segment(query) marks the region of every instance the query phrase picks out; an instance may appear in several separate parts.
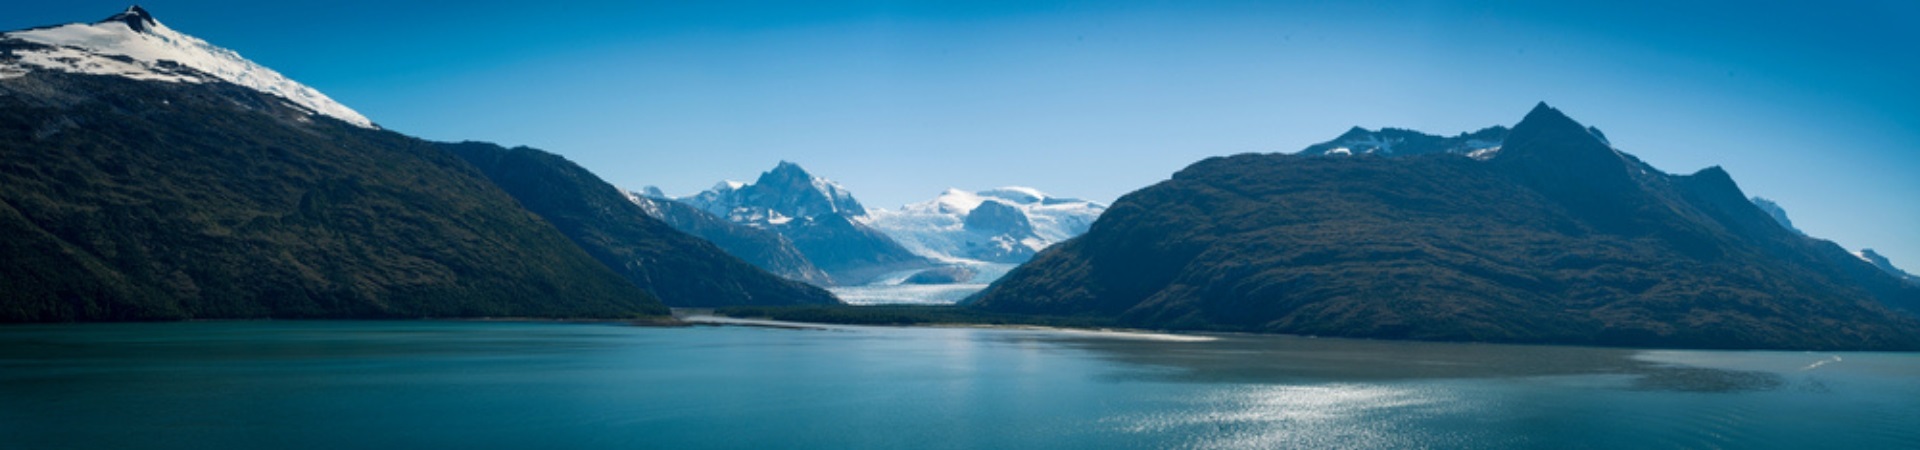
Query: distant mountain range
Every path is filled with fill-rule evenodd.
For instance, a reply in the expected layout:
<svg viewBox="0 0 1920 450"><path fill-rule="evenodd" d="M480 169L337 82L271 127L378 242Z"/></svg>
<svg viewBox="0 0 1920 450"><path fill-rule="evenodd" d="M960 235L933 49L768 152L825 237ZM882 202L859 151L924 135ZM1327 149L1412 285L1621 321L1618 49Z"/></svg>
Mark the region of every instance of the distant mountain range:
<svg viewBox="0 0 1920 450"><path fill-rule="evenodd" d="M833 280L826 273L815 266L784 236L774 231L736 223L667 197L656 188L640 192L626 191L627 198L649 215L659 219L679 230L714 243L727 252L772 273L791 279L819 286L833 286Z"/></svg>
<svg viewBox="0 0 1920 450"><path fill-rule="evenodd" d="M884 233L860 221L868 212L845 188L830 180L812 175L796 164L783 161L752 183L724 182L707 191L678 200L737 224L775 232L784 237L814 266L825 272L836 284L851 285L865 284L885 274L933 267L935 262L910 251Z"/></svg>
<svg viewBox="0 0 1920 450"><path fill-rule="evenodd" d="M897 210L867 209L846 188L785 161L750 183L729 182L693 196L671 200L657 191L622 192L557 154L483 143L434 143L391 132L319 92L207 42L172 30L136 6L102 21L0 33L0 322L227 318L646 317L667 314L666 306L840 304L824 284L869 303L897 291L924 299L977 293L967 307L991 312L1092 317L1128 326L1379 338L1711 348L1920 350L1920 281L1869 249L1855 253L1797 231L1777 204L1748 196L1717 166L1688 175L1666 174L1613 147L1602 133L1541 104L1516 125L1445 137L1398 129L1356 129L1295 154L1242 155L1204 160L1108 206L1016 187L947 193Z"/></svg>
<svg viewBox="0 0 1920 450"><path fill-rule="evenodd" d="M437 144L382 130L357 112L240 55L168 28L138 6L99 22L0 33L0 321L162 320L204 318L633 317L667 314L662 302L678 305L837 303L828 292L767 274L709 244L650 218L604 182L557 156L529 149L506 149L488 144Z"/></svg>
<svg viewBox="0 0 1920 450"><path fill-rule="evenodd" d="M726 181L695 195L674 199L651 187L627 193L629 199L676 228L709 240L764 269L795 279L823 286L836 286L843 295L857 295L870 301L951 302L978 289L1046 247L1082 233L1106 206L1082 200L1054 197L1031 188L1009 187L973 192L950 189L934 199L893 210L866 208L848 189L828 179L811 174L797 164L783 161L751 183ZM916 288L940 284L952 288ZM899 286L899 292L880 291Z"/></svg>
<svg viewBox="0 0 1920 450"><path fill-rule="evenodd" d="M771 274L731 255L706 240L675 230L672 226L654 218L623 193L585 169L557 155L525 147L508 149L490 143L442 144L444 148L467 160L519 201L522 206L542 217L593 257L672 307L701 307L748 305L839 304L830 293L817 287Z"/></svg>
<svg viewBox="0 0 1920 450"><path fill-rule="evenodd" d="M1766 213L1784 228L1796 234L1806 235L1796 227L1795 227L1784 209L1776 203L1770 200L1758 197L1752 197L1751 200L1756 206Z"/></svg>
<svg viewBox="0 0 1920 450"><path fill-rule="evenodd" d="M1611 146L1603 135L1542 104L1510 130L1493 128L1452 138L1358 130L1298 154L1242 155L1200 161L1163 182L1123 196L1081 237L1050 248L968 301L971 307L992 312L1105 317L1133 327L1246 331L1381 338L1711 348L1855 349L1920 349L1920 286L1901 281L1832 243L1791 232L1748 199L1725 171L1715 166L1690 175L1668 175Z"/></svg>
<svg viewBox="0 0 1920 450"><path fill-rule="evenodd" d="M1911 283L1920 284L1920 278L1895 266L1892 262L1869 248L1853 253L1858 257L1880 269L1888 274ZM1805 233L1794 226L1785 209L1773 201L1758 197L1752 197L1753 203L1783 227L1796 234L1805 235Z"/></svg>
<svg viewBox="0 0 1920 450"><path fill-rule="evenodd" d="M1106 207L1101 204L1077 199L1054 197L1035 189L1020 187L1005 187L975 192L949 189L930 201L907 205L895 210L874 210L867 221L917 253L945 261L963 260L1015 264L1027 261L1040 250L1083 233Z"/></svg>
<svg viewBox="0 0 1920 450"><path fill-rule="evenodd" d="M1855 255L1868 263L1890 275L1913 284L1920 285L1920 276L1916 276L1895 266L1885 257L1870 249L1863 249L1855 254Z"/></svg>

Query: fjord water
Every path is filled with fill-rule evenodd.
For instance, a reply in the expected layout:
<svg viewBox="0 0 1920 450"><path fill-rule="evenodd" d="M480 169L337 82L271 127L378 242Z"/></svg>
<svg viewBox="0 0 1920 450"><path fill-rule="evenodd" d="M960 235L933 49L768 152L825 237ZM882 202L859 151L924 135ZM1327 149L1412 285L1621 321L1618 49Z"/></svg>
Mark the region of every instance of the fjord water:
<svg viewBox="0 0 1920 450"><path fill-rule="evenodd" d="M1415 343L1231 335L1205 340L1038 330L837 327L820 331L737 327L641 328L611 325L477 322L259 322L0 326L0 433L9 448L896 448L1917 448L1920 437L1920 354L1647 351L1566 347Z"/></svg>

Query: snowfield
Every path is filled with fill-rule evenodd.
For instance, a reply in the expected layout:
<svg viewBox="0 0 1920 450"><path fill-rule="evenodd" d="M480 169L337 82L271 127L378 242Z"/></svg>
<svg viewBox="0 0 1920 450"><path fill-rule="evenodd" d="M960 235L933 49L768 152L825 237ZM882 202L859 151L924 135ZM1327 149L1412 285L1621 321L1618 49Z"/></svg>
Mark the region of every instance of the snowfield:
<svg viewBox="0 0 1920 450"><path fill-rule="evenodd" d="M273 70L249 61L235 52L168 28L136 6L100 22L89 24L78 23L4 33L0 37L47 46L13 50L18 59L0 59L0 77L17 77L36 69L121 77L164 82L199 83L224 81L284 98L305 109L365 128L376 128L369 119L312 88L294 81Z"/></svg>

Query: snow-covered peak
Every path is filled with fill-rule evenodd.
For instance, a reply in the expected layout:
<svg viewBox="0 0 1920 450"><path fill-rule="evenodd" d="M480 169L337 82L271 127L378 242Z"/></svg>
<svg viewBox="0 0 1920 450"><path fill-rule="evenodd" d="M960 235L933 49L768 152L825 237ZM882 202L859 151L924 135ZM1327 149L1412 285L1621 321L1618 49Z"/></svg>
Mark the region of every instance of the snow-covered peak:
<svg viewBox="0 0 1920 450"><path fill-rule="evenodd" d="M159 22L155 19L144 9L137 5L133 5L124 11L101 21L101 23L112 22L120 22L126 24L131 30L144 32L151 28L159 26Z"/></svg>
<svg viewBox="0 0 1920 450"><path fill-rule="evenodd" d="M375 128L370 120L312 88L289 79L277 72L247 60L234 51L222 48L167 27L142 8L135 6L95 24L78 23L1 33L0 39L21 41L40 45L13 49L14 58L0 59L0 78L18 76L33 70L51 70L100 75L110 75L142 80L196 83L224 81L281 97L303 108L362 127Z"/></svg>
<svg viewBox="0 0 1920 450"><path fill-rule="evenodd" d="M725 181L706 191L678 200L737 222L758 225L780 225L794 219L816 217L827 214L855 217L866 216L867 211L846 188L828 179L811 175L795 163L782 161L774 168L764 173L752 183Z"/></svg>
<svg viewBox="0 0 1920 450"><path fill-rule="evenodd" d="M661 218L665 215L658 203L658 197L650 196L645 190L641 191L636 191L620 189L621 193L631 202L637 205L648 215L655 218ZM655 189L651 185L646 189Z"/></svg>
<svg viewBox="0 0 1920 450"><path fill-rule="evenodd" d="M666 199L671 198L662 190L656 186L649 185L643 187L639 190L633 192L641 195L653 198Z"/></svg>
<svg viewBox="0 0 1920 450"><path fill-rule="evenodd" d="M961 190L956 188L948 188L929 202L905 205L900 210L905 211L914 211L936 213L965 215L984 201L983 197L975 193Z"/></svg>
<svg viewBox="0 0 1920 450"><path fill-rule="evenodd" d="M1052 197L1034 188L1015 186L1008 186L979 192L979 195L1009 201L1020 204L1031 204L1043 202Z"/></svg>
<svg viewBox="0 0 1920 450"><path fill-rule="evenodd" d="M896 212L955 214L964 216L986 201L992 200L1026 209L1044 208L1059 209L1091 208L1097 210L1105 207L1096 203L1070 198L1054 197L1034 188L1017 186L1008 186L973 192L949 187L930 201L905 205Z"/></svg>
<svg viewBox="0 0 1920 450"><path fill-rule="evenodd" d="M876 209L867 217L867 222L921 256L943 261L1021 262L1048 246L1084 233L1105 208L1102 204L1077 199L1054 197L1033 188L1013 186L973 192L950 188L928 201L905 205L897 209ZM986 217L975 217L980 212Z"/></svg>

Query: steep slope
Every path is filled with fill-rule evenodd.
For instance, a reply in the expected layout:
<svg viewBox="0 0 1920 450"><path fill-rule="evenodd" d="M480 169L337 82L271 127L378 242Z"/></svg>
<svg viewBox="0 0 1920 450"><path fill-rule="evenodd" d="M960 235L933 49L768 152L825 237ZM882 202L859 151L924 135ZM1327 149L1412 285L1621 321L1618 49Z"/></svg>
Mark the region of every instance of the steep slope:
<svg viewBox="0 0 1920 450"><path fill-rule="evenodd" d="M724 182L713 189L679 200L736 223L773 231L787 238L813 265L826 272L832 280L840 284L853 285L865 284L885 274L930 267L932 262L908 250L888 236L857 219L867 214L867 210L843 187L829 180L811 175L798 165L783 160L773 169L764 173L752 184Z"/></svg>
<svg viewBox="0 0 1920 450"><path fill-rule="evenodd" d="M1863 249L1855 255L1886 273L1894 277L1905 281L1912 284L1920 284L1920 276L1916 276L1897 267L1887 258L1870 249Z"/></svg>
<svg viewBox="0 0 1920 450"><path fill-rule="evenodd" d="M777 277L724 252L711 243L679 231L649 215L617 189L581 167L557 155L523 147L508 149L492 144L468 142L441 146L471 163L530 210L544 218L593 257L671 306L703 307L745 305L839 304L832 295L817 287Z"/></svg>
<svg viewBox="0 0 1920 450"><path fill-rule="evenodd" d="M1920 349L1920 321L1889 309L1915 306L1920 289L1905 285L1827 243L1791 233L1753 205L1717 167L1686 176L1666 175L1615 149L1588 128L1541 104L1510 131L1497 153L1472 159L1449 151L1387 159L1289 155L1244 155L1200 161L1166 181L1122 197L1081 237L1047 250L971 300L971 306L988 311L1112 317L1127 325L1160 328L1232 330L1381 338L1713 348Z"/></svg>
<svg viewBox="0 0 1920 450"><path fill-rule="evenodd" d="M201 318L387 318L477 316L618 317L666 312L655 299L606 269L459 159L426 142L317 115L282 98L224 82L180 83L42 70L0 79L0 274L0 321L149 320Z"/></svg>
<svg viewBox="0 0 1920 450"><path fill-rule="evenodd" d="M697 208L668 198L657 190L646 193L629 191L624 194L650 216L665 222L675 229L711 242L728 253L771 273L817 286L832 286L832 279L806 259L787 237L772 231L734 223Z"/></svg>
<svg viewBox="0 0 1920 450"><path fill-rule="evenodd" d="M284 99L302 109L332 117L362 127L374 127L372 122L352 109L338 103L316 90L287 78L277 72L242 58L239 54L169 28L138 6L132 6L123 12L92 24L71 24L10 32L0 36L0 50L5 50L6 56L0 58L0 79L35 71L55 71L117 76L134 79L190 83L209 83L224 82L246 87Z"/></svg>
<svg viewBox="0 0 1920 450"><path fill-rule="evenodd" d="M1786 211L1776 203L1770 200L1759 197L1752 197L1751 201L1764 212L1765 212L1783 227L1798 234L1805 234L1793 225Z"/></svg>

